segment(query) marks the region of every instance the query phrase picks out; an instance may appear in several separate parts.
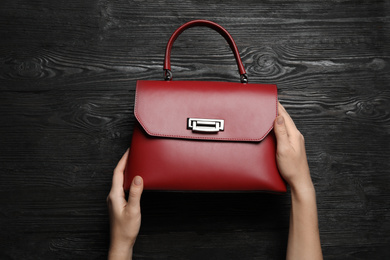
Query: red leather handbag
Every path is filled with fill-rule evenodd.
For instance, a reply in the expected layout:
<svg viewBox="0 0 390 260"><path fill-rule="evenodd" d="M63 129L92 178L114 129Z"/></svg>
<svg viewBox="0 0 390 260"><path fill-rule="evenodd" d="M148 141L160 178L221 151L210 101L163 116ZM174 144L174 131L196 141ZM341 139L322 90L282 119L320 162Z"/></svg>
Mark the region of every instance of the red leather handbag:
<svg viewBox="0 0 390 260"><path fill-rule="evenodd" d="M274 192L286 192L286 186L278 171L276 163L276 145L273 126L277 113L277 86L269 84L247 84L247 76L234 40L224 28L213 22L205 20L193 20L179 27L172 35L167 44L164 63L165 81L141 80L137 81L134 113L137 121L133 133L130 152L125 174L124 188L128 190L134 176L139 175L143 177L145 189L153 190L232 191L241 191L256 190ZM228 42L235 56L241 77L241 83L194 81L172 81L170 62L170 54L173 43L184 30L196 26L206 26L219 32Z"/></svg>

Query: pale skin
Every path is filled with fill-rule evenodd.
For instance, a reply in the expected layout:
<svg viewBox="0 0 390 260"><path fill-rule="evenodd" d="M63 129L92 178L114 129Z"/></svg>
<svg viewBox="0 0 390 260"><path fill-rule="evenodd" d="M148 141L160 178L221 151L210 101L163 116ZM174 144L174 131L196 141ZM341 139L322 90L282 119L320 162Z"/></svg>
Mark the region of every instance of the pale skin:
<svg viewBox="0 0 390 260"><path fill-rule="evenodd" d="M290 186L291 194L291 209L289 233L286 260L318 260L323 259L320 241L315 190L311 178L306 155L304 139L291 118L282 105L279 103L278 107L279 115L276 119L274 125L274 130L277 141L277 152L276 157L279 170L282 176ZM128 200L126 200L123 188L123 176L129 151L127 151L122 157L114 171L111 190L107 198L110 219L111 239L108 260L132 259L133 248L141 225L141 218L140 201L143 188L143 181L140 176L136 176L133 180L130 189Z"/></svg>
<svg viewBox="0 0 390 260"><path fill-rule="evenodd" d="M110 223L110 247L108 257L108 259L122 260L123 259L132 259L133 247L141 225L141 218L140 201L143 188L143 179L139 176L134 177L129 192L128 201L125 197L125 192L123 188L124 172L129 151L128 149L122 157L114 171L111 190L107 198L107 202L109 211Z"/></svg>
<svg viewBox="0 0 390 260"><path fill-rule="evenodd" d="M311 178L305 150L305 145L303 136L296 127L293 121L280 102L278 108L279 115L275 121L274 130L277 141L277 152L276 157L279 170L282 176L290 186L291 192L291 205L290 222L288 242L286 260L316 260L323 259L319 233L315 190Z"/></svg>

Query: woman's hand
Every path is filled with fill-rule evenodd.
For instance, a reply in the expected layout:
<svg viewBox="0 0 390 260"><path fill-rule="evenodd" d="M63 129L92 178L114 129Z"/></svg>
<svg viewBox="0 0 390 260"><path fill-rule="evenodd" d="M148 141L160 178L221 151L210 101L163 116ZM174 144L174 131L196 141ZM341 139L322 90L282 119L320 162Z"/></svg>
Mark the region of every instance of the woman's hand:
<svg viewBox="0 0 390 260"><path fill-rule="evenodd" d="M130 188L128 200L126 202L125 193L123 188L124 172L129 152L128 149L119 162L113 173L112 186L109 194L107 198L107 202L109 211L111 237L108 259L131 259L134 244L140 228L141 222L140 200L143 189L143 179L139 176L134 177Z"/></svg>
<svg viewBox="0 0 390 260"><path fill-rule="evenodd" d="M306 155L304 137L296 127L293 121L282 105L279 102L278 107L279 115L275 121L274 129L277 141L277 150L276 157L279 170L282 176L290 186L292 189L296 190L306 188L312 185L309 168Z"/></svg>
<svg viewBox="0 0 390 260"><path fill-rule="evenodd" d="M286 259L289 260L323 260L318 225L316 198L314 187L311 178L306 155L304 139L302 135L296 127L293 121L281 104L278 105L279 115L275 121L274 128L277 144L276 158L279 170L283 178L287 181L291 188L291 209L289 235Z"/></svg>

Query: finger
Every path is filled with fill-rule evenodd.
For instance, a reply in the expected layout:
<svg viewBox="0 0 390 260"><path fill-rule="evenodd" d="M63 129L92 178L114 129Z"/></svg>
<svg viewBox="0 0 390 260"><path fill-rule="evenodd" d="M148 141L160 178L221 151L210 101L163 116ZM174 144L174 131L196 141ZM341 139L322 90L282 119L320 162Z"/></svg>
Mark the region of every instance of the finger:
<svg viewBox="0 0 390 260"><path fill-rule="evenodd" d="M140 207L140 203L141 195L143 191L143 181L142 177L138 176L135 176L132 181L129 193L128 204L130 207L131 208L136 208Z"/></svg>
<svg viewBox="0 0 390 260"><path fill-rule="evenodd" d="M279 115L283 116L286 129L289 136L293 133L292 132L297 130L296 126L294 122L288 113L285 109L281 104L279 101L278 105L278 109Z"/></svg>
<svg viewBox="0 0 390 260"><path fill-rule="evenodd" d="M129 152L129 148L122 157L114 170L111 190L123 190L124 173L126 165Z"/></svg>
<svg viewBox="0 0 390 260"><path fill-rule="evenodd" d="M287 130L284 117L280 115L276 118L276 119L274 123L274 130L277 142L277 146L279 150L283 145L284 145L289 143L289 139Z"/></svg>

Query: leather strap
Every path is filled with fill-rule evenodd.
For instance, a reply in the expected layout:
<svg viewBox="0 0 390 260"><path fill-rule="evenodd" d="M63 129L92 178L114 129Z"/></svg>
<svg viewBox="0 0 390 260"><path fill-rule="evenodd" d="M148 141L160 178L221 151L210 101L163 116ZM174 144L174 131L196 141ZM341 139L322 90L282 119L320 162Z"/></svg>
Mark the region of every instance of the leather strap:
<svg viewBox="0 0 390 260"><path fill-rule="evenodd" d="M184 24L177 29L171 36L167 44L165 53L164 66L164 76L165 80L172 80L172 75L170 61L171 50L174 42L181 33L185 30L192 27L199 26L204 26L213 29L221 34L225 39L228 43L235 57L240 75L241 75L241 82L247 84L248 80L245 69L242 63L239 53L238 49L232 37L227 30L218 24L211 21L205 20L194 20Z"/></svg>

